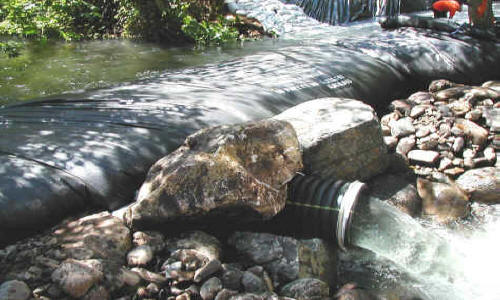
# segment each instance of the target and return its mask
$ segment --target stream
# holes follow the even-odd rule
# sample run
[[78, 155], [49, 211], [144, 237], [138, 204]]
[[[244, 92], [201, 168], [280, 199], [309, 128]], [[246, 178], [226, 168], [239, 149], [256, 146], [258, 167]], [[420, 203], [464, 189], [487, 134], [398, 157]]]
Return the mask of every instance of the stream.
[[[462, 82], [494, 79], [497, 44], [412, 29], [384, 31], [373, 19], [342, 26], [326, 25], [306, 16], [297, 6], [274, 0], [241, 2], [242, 7], [280, 35], [280, 39], [268, 39], [197, 50], [190, 48], [164, 48], [157, 45], [119, 40], [62, 44], [30, 45], [17, 58], [0, 60], [0, 106], [45, 97], [47, 101], [4, 108], [1, 113], [0, 149], [3, 153], [1, 167], [2, 209], [0, 235], [12, 228], [29, 230], [46, 226], [47, 220], [57, 220], [90, 204], [113, 209], [132, 201], [134, 192], [151, 164], [176, 148], [188, 134], [209, 126], [254, 120], [272, 116], [301, 102], [320, 97], [347, 97], [361, 99], [370, 104], [384, 106], [398, 95], [407, 95], [430, 80], [445, 77]], [[412, 219], [374, 199], [366, 214], [371, 216], [358, 222], [353, 243], [367, 250], [351, 260], [355, 264], [367, 262], [375, 267], [355, 278], [360, 284], [372, 274], [376, 279], [368, 286], [379, 288], [392, 281], [425, 299], [433, 300], [454, 299], [499, 299], [498, 279], [493, 272], [500, 270], [499, 253], [500, 215], [496, 210], [481, 222], [457, 224], [456, 229], [437, 227]], [[455, 21], [464, 22], [468, 15], [465, 10], [456, 14]], [[500, 11], [497, 1], [494, 12]], [[9, 205], [13, 198], [17, 205]]]

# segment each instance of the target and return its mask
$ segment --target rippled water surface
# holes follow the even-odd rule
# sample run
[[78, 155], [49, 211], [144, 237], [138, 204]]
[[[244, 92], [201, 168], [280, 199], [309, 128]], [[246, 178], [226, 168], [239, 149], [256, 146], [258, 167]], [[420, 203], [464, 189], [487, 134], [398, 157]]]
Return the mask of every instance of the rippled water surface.
[[54, 43], [43, 45], [31, 43], [22, 51], [20, 56], [14, 58], [0, 57], [0, 105], [20, 101], [55, 95], [70, 91], [86, 90], [107, 87], [153, 76], [167, 71], [218, 62], [247, 55], [257, 51], [276, 47], [280, 42], [276, 40], [269, 40], [254, 42], [236, 43], [222, 47], [214, 47], [201, 50], [190, 47], [172, 47], [121, 40], [82, 42], [74, 43]]

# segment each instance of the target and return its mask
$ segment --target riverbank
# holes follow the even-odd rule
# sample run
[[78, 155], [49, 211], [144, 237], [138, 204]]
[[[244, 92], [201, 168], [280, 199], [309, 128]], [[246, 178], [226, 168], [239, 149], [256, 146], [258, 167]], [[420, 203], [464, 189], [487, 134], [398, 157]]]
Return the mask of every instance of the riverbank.
[[[389, 289], [378, 289], [363, 284], [363, 278], [349, 276], [349, 267], [356, 263], [347, 259], [330, 240], [303, 239], [274, 232], [264, 222], [238, 228], [238, 220], [231, 219], [231, 214], [219, 215], [217, 222], [226, 225], [210, 231], [210, 218], [183, 229], [187, 219], [193, 221], [194, 212], [187, 209], [177, 222], [155, 231], [127, 226], [125, 220], [104, 212], [69, 219], [42, 234], [24, 240], [0, 250], [0, 261], [3, 267], [0, 271], [0, 294], [15, 291], [19, 297], [5, 299], [63, 299], [70, 297], [89, 299], [253, 299], [347, 299], [371, 296], [405, 298], [409, 292], [403, 285]], [[359, 147], [339, 148], [339, 155], [349, 149], [360, 163], [368, 163], [367, 154], [359, 149], [376, 141], [370, 126], [377, 124], [390, 153], [370, 151], [370, 155], [379, 157], [390, 165], [382, 175], [370, 168], [378, 159], [367, 165], [335, 164], [339, 168], [357, 174], [352, 168], [373, 172], [367, 179], [370, 194], [391, 204], [418, 220], [427, 220], [435, 229], [444, 226], [459, 232], [465, 228], [469, 231], [493, 219], [500, 202], [499, 194], [498, 125], [499, 82], [489, 82], [481, 86], [468, 86], [441, 80], [432, 83], [428, 89], [391, 102], [392, 112], [381, 118], [381, 124], [375, 123], [363, 104], [350, 100], [339, 100], [356, 106], [358, 120], [353, 130], [345, 130], [347, 141], [356, 140]], [[182, 148], [169, 156], [174, 162], [199, 147], [210, 132], [206, 130], [192, 136]], [[277, 180], [284, 174], [273, 175], [272, 170], [282, 164], [291, 169], [293, 156], [290, 148], [287, 158], [261, 167], [259, 175]], [[167, 173], [169, 160], [164, 158], [154, 169], [140, 193], [140, 198], [149, 199], [144, 196], [160, 167]], [[314, 111], [318, 102], [306, 102], [274, 119], [283, 120], [292, 117], [294, 110]], [[330, 114], [335, 115], [335, 110], [328, 113], [321, 109], [321, 115], [308, 117], [320, 128]], [[191, 184], [202, 184], [207, 176], [229, 176], [223, 173], [210, 171]], [[302, 135], [315, 135], [294, 123], [301, 144], [305, 140]], [[199, 198], [196, 203], [184, 205], [195, 208], [201, 201], [209, 205], [202, 211], [217, 210]], [[274, 152], [267, 150], [247, 162], [263, 159]], [[259, 140], [263, 138], [261, 130], [253, 131], [248, 127], [245, 139], [257, 132]], [[386, 271], [389, 283], [399, 271]], [[176, 181], [173, 174], [160, 186], [169, 189], [168, 179]], [[437, 135], [437, 143], [427, 142], [433, 135]], [[477, 171], [484, 184], [474, 179]], [[333, 147], [328, 143], [317, 142], [324, 147]], [[224, 143], [239, 141], [233, 137]], [[410, 151], [424, 151], [417, 156]], [[216, 181], [209, 188], [220, 186]], [[370, 140], [363, 138], [363, 134], [370, 136]], [[368, 118], [361, 123], [358, 118]], [[267, 138], [260, 143], [267, 145]], [[456, 157], [451, 160], [450, 151]], [[437, 225], [443, 221], [449, 225]], [[117, 211], [113, 215], [123, 215]]]

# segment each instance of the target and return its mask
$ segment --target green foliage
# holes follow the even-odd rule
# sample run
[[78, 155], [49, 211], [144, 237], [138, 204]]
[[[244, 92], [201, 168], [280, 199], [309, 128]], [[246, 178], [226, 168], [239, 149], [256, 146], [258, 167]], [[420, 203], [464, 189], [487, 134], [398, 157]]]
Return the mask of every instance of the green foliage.
[[183, 16], [183, 24], [181, 28], [184, 33], [198, 43], [203, 44], [213, 44], [211, 43], [219, 44], [230, 41], [236, 40], [239, 36], [239, 32], [236, 28], [232, 27], [233, 24], [221, 17], [215, 22], [210, 22], [203, 20], [199, 22], [190, 15]]
[[80, 0], [48, 0], [44, 1], [30, 0], [5, 0], [0, 8], [1, 11], [0, 34], [29, 38], [41, 39], [54, 38], [61, 38], [65, 40], [71, 40], [80, 39], [99, 30], [99, 21], [101, 18], [100, 10], [94, 5], [86, 1]]
[[74, 40], [100, 38], [114, 36], [137, 37], [159, 42], [168, 42], [188, 40], [203, 44], [220, 43], [237, 39], [239, 35], [233, 24], [222, 17], [223, 0], [42, 0], [0, 0], [0, 35], [14, 36], [39, 40], [55, 39]]

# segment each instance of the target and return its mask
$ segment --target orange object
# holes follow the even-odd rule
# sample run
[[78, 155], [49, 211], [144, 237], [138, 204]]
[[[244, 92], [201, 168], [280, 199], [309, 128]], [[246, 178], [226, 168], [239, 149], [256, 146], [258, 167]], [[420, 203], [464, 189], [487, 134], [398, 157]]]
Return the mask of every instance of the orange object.
[[[461, 4], [458, 2], [454, 0], [441, 0], [432, 4], [432, 6], [433, 10], [441, 12], [450, 12], [449, 19], [453, 18], [453, 17], [456, 12], [461, 10]], [[488, 0], [484, 0], [485, 3]]]
[[477, 14], [479, 18], [482, 18], [487, 8], [487, 0], [483, 0], [481, 4], [477, 7]]

